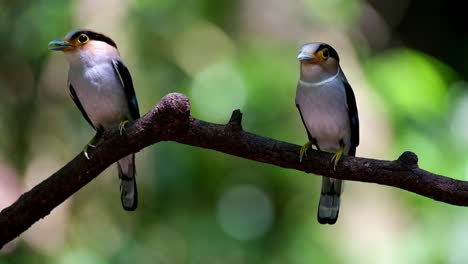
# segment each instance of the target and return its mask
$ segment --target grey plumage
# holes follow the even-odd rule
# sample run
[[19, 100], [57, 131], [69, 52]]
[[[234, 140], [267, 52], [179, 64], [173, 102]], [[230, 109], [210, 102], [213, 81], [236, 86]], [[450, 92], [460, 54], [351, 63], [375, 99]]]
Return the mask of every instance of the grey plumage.
[[[301, 62], [301, 78], [298, 83], [296, 94], [296, 104], [301, 115], [302, 120], [307, 130], [309, 138], [318, 149], [335, 154], [342, 146], [346, 155], [354, 155], [356, 147], [359, 143], [359, 126], [354, 95], [339, 65], [339, 58], [331, 46], [320, 43], [310, 43], [302, 46], [301, 53], [308, 60]], [[318, 221], [323, 224], [334, 224], [338, 217], [341, 197], [344, 181], [331, 178], [323, 177], [318, 212]], [[326, 48], [330, 55], [334, 52], [336, 56], [329, 55], [329, 57], [315, 58], [315, 54], [319, 53]]]

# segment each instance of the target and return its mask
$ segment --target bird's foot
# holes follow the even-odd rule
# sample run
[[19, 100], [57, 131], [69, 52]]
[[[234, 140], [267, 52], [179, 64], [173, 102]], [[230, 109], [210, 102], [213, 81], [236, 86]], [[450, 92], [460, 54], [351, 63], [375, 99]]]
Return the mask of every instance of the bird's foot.
[[88, 150], [90, 147], [95, 148], [95, 145], [90, 144], [86, 144], [83, 149], [83, 153], [86, 158], [87, 159], [89, 160], [90, 158], [88, 152]]
[[84, 146], [83, 151], [84, 156], [89, 160], [90, 158], [88, 153], [88, 149], [91, 148], [96, 148], [95, 142], [97, 141], [96, 136], [95, 136]]
[[300, 162], [302, 162], [303, 156], [306, 156], [307, 158], [307, 151], [312, 145], [312, 141], [309, 141], [301, 147], [300, 154]]
[[125, 120], [121, 122], [120, 122], [119, 126], [119, 130], [121, 137], [123, 134], [123, 133], [125, 130], [126, 125], [129, 123], [129, 120]]
[[102, 129], [97, 129], [97, 132], [95, 136], [84, 146], [83, 151], [84, 156], [85, 156], [89, 161], [90, 157], [88, 153], [89, 148], [96, 148], [96, 143], [101, 136], [103, 131]]
[[340, 146], [340, 147], [337, 152], [333, 155], [331, 162], [333, 162], [333, 169], [336, 170], [336, 166], [341, 158], [344, 152], [344, 146]]

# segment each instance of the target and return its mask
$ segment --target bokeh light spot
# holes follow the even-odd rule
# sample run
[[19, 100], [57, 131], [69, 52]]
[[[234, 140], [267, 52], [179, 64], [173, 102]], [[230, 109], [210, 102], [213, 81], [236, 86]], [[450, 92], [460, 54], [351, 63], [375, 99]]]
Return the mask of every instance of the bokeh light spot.
[[273, 222], [273, 208], [270, 199], [266, 193], [254, 186], [248, 185], [242, 185], [240, 186], [236, 186], [224, 193], [218, 203], [218, 219], [224, 232], [234, 238], [241, 240], [250, 240], [258, 238], [270, 230]]
[[304, 11], [313, 18], [317, 18], [320, 22], [321, 20], [324, 24], [331, 25], [349, 25], [358, 16], [359, 12], [359, 1], [355, 0], [329, 0], [325, 1], [321, 0], [305, 0], [304, 2], [305, 6]]
[[78, 249], [74, 249], [66, 251], [62, 257], [58, 262], [58, 263], [63, 264], [80, 264], [84, 263], [91, 264], [102, 264], [106, 262], [96, 253], [90, 250], [85, 249], [81, 248], [76, 248]]
[[185, 31], [175, 35], [176, 36], [173, 47], [173, 55], [177, 64], [186, 72], [190, 75], [195, 75], [202, 69], [211, 64], [230, 58], [234, 55], [234, 46], [233, 42], [226, 33], [219, 28], [212, 24], [207, 22], [200, 22], [188, 27]]
[[451, 127], [451, 131], [453, 135], [453, 138], [457, 139], [457, 142], [462, 143], [466, 146], [468, 145], [468, 118], [467, 120], [468, 114], [468, 95], [464, 95], [459, 98], [452, 118]]
[[205, 120], [217, 122], [226, 122], [233, 110], [242, 108], [246, 99], [247, 88], [243, 77], [237, 69], [231, 63], [220, 63], [211, 65], [202, 70], [195, 78], [192, 85], [190, 93], [191, 102], [192, 106], [192, 110], [197, 117]]
[[366, 67], [369, 79], [374, 87], [384, 95], [388, 103], [393, 105], [392, 110], [396, 113], [422, 119], [427, 118], [427, 114], [439, 113], [443, 111], [446, 102], [445, 97], [448, 84], [443, 77], [444, 72], [441, 71], [443, 64], [428, 56], [420, 52], [408, 49], [397, 49], [377, 56], [369, 61]]

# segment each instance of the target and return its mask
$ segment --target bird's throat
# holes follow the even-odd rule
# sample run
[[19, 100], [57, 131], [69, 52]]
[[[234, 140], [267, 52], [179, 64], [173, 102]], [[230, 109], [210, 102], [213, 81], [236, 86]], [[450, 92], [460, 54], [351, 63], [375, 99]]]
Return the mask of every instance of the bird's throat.
[[317, 64], [313, 64], [301, 63], [300, 80], [303, 82], [313, 84], [318, 84], [326, 82], [335, 78], [339, 75], [339, 67], [326, 67], [326, 65]]

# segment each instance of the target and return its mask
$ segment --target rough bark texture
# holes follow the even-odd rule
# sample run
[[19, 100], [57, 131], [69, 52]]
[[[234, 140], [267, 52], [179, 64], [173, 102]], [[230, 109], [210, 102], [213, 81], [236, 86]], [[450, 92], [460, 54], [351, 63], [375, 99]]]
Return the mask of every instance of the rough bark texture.
[[450, 204], [464, 206], [468, 206], [468, 182], [453, 179], [432, 173], [418, 168], [418, 157], [413, 152], [404, 152], [395, 162], [354, 157], [342, 157], [335, 170], [330, 162], [332, 154], [310, 150], [302, 163], [298, 162], [300, 146], [260, 136], [243, 131], [242, 126], [242, 113], [238, 110], [234, 111], [227, 125], [223, 125], [210, 123], [193, 118], [190, 114], [190, 105], [187, 97], [181, 94], [172, 93], [167, 95], [146, 115], [127, 127], [125, 135], [121, 136], [117, 128], [105, 132], [95, 148], [90, 150], [91, 159], [87, 160], [81, 152], [61, 169], [29, 191], [25, 193], [14, 203], [0, 212], [0, 247], [17, 237], [37, 221], [46, 216], [56, 207], [98, 175], [109, 166], [124, 156], [161, 141], [173, 141], [185, 144], [218, 151], [252, 160], [320, 175], [347, 180], [376, 183], [395, 187]]

